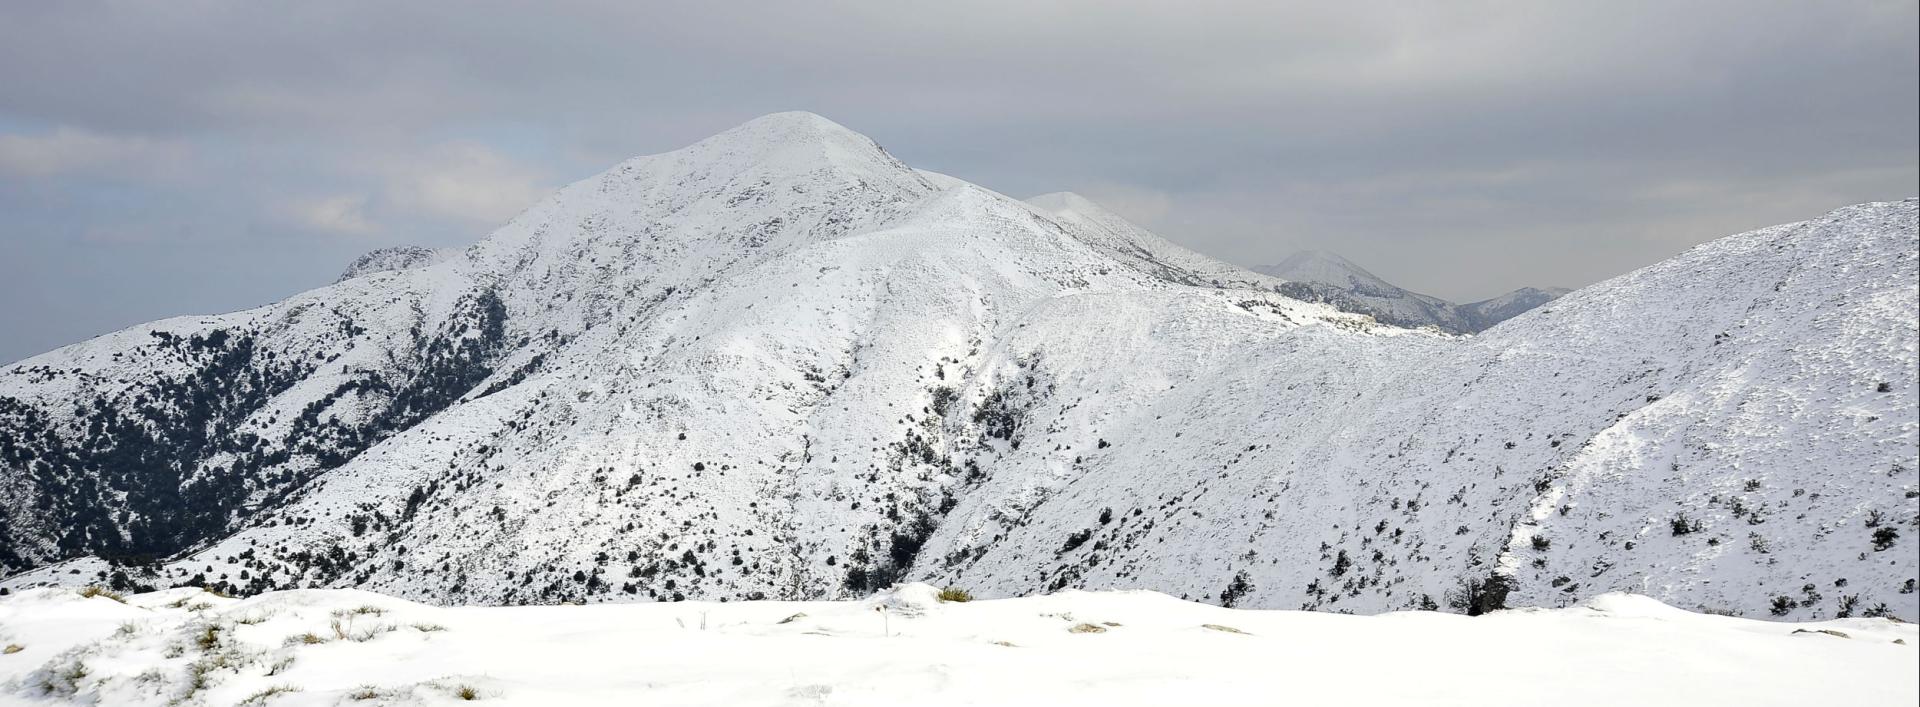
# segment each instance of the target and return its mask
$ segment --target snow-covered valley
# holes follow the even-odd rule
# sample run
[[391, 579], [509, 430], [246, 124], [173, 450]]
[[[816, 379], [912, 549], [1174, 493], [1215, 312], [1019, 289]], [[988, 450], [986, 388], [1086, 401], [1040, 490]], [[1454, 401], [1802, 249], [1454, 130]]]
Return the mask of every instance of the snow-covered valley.
[[355, 590], [295, 590], [233, 600], [186, 588], [115, 598], [42, 588], [0, 598], [0, 701], [25, 704], [428, 705], [468, 702], [509, 705], [1087, 705], [1258, 704], [1445, 705], [1540, 704], [1912, 705], [1920, 696], [1920, 631], [1912, 624], [1859, 618], [1810, 623], [1781, 623], [1689, 613], [1641, 596], [1606, 593], [1577, 608], [1505, 611], [1473, 618], [1423, 611], [1364, 616], [1219, 608], [1148, 592], [1081, 592], [991, 601], [941, 602], [931, 586], [912, 583], [864, 600], [835, 602], [690, 602], [650, 605], [435, 607]]
[[1283, 295], [1285, 282], [1188, 252], [1071, 193], [1023, 201], [902, 164], [863, 136], [810, 113], [761, 118], [680, 151], [634, 159], [563, 189], [460, 253], [399, 249], [369, 255], [337, 283], [244, 313], [162, 320], [56, 350], [0, 371], [0, 588], [207, 586], [238, 595], [305, 587], [364, 589], [438, 605], [859, 598], [907, 579], [968, 587], [984, 598], [1027, 597], [1063, 589], [1146, 589], [1228, 607], [1375, 613], [1424, 608], [1478, 614], [1501, 607], [1571, 607], [1613, 591], [1633, 591], [1684, 608], [1799, 621], [1920, 614], [1920, 440], [1916, 200], [1864, 204], [1705, 244], [1668, 261], [1574, 292], [1469, 338], [1406, 328]]

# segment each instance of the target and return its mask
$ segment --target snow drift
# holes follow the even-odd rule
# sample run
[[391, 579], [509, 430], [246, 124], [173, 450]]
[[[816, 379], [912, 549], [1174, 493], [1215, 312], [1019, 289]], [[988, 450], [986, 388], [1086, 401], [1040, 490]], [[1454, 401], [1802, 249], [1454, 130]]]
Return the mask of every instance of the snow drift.
[[859, 602], [751, 602], [600, 606], [434, 607], [354, 590], [298, 590], [234, 600], [182, 588], [115, 599], [43, 588], [0, 599], [1, 696], [35, 704], [226, 705], [453, 704], [470, 699], [501, 705], [960, 705], [1376, 704], [1471, 705], [1549, 701], [1561, 705], [1912, 705], [1920, 695], [1919, 629], [1881, 618], [1790, 624], [1689, 613], [1644, 597], [1607, 593], [1579, 608], [1502, 612], [1476, 618], [1421, 612], [1361, 616], [1218, 608], [1147, 592], [1067, 592], [1041, 597], [965, 603], [939, 603], [927, 585], [906, 585]]

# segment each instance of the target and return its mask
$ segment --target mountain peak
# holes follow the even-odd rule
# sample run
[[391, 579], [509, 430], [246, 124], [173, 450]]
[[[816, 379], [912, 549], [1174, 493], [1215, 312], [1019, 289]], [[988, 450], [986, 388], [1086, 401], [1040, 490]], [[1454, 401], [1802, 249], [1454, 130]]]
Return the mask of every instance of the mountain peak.
[[1088, 215], [1098, 215], [1111, 213], [1108, 209], [1081, 195], [1070, 191], [1060, 191], [1038, 195], [1024, 200], [1031, 205], [1051, 212], [1075, 211]]
[[1302, 250], [1291, 255], [1277, 264], [1256, 269], [1261, 272], [1288, 280], [1326, 284], [1346, 288], [1363, 287], [1370, 290], [1399, 290], [1367, 270], [1336, 253], [1324, 250]]
[[706, 158], [724, 160], [729, 155], [752, 157], [755, 162], [784, 157], [794, 162], [795, 166], [819, 165], [823, 161], [840, 166], [855, 165], [877, 166], [883, 164], [891, 170], [907, 169], [868, 137], [820, 115], [804, 111], [791, 111], [763, 115], [670, 154], [699, 154]]

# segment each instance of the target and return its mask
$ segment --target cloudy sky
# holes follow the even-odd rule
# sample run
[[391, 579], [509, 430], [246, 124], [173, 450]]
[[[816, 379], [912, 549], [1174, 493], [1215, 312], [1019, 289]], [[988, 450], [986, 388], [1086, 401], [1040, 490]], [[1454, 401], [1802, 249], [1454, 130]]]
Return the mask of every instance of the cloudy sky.
[[0, 15], [0, 362], [162, 316], [244, 309], [327, 283], [359, 252], [388, 244], [466, 245], [551, 189], [634, 155], [670, 150], [769, 111], [809, 109], [871, 136], [903, 160], [1018, 196], [1065, 189], [1084, 193], [1186, 245], [1240, 265], [1271, 263], [1300, 248], [1334, 249], [1399, 285], [1456, 300], [1480, 299], [1522, 285], [1582, 286], [1658, 260], [1718, 235], [1804, 218], [1853, 202], [1904, 198], [1920, 191], [1916, 4], [1912, 0], [1805, 2], [1091, 3], [583, 2], [6, 2]]

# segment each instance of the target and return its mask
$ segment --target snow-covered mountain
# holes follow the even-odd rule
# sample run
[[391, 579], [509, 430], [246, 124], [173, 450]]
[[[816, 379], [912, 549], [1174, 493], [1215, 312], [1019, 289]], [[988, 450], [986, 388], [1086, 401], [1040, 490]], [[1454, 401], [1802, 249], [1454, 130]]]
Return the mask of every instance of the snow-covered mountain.
[[1459, 305], [1457, 309], [1474, 331], [1481, 331], [1566, 295], [1573, 291], [1566, 288], [1543, 288], [1523, 287], [1490, 299]]
[[1486, 300], [1462, 305], [1406, 290], [1390, 283], [1335, 253], [1317, 250], [1299, 251], [1276, 264], [1254, 268], [1258, 272], [1287, 281], [1279, 287], [1282, 293], [1303, 301], [1324, 302], [1349, 312], [1367, 314], [1384, 323], [1405, 327], [1431, 327], [1455, 333], [1476, 333], [1570, 292], [1563, 288], [1523, 288]]
[[810, 113], [773, 114], [673, 153], [637, 158], [561, 190], [463, 253], [362, 274], [254, 311], [159, 321], [51, 352], [0, 371], [0, 562], [17, 574], [3, 583], [207, 584], [242, 593], [298, 586], [360, 587], [438, 603], [849, 597], [910, 578], [958, 584], [995, 597], [1066, 587], [1149, 588], [1227, 605], [1371, 611], [1426, 606], [1562, 605], [1625, 588], [1681, 605], [1800, 619], [1879, 613], [1916, 617], [1916, 500], [1915, 201], [1858, 205], [1812, 221], [1732, 237], [1589, 289], [1471, 339], [1410, 330], [1275, 293], [1278, 282], [1187, 252], [1071, 194], [1021, 201], [901, 164], [862, 136]]

